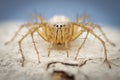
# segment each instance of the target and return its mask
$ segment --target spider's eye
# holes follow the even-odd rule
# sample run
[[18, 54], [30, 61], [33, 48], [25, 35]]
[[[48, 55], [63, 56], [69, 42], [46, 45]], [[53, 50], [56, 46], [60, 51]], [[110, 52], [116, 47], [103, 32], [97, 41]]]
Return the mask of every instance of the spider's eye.
[[59, 25], [56, 25], [56, 27], [59, 27]]
[[62, 25], [59, 26], [62, 27]]

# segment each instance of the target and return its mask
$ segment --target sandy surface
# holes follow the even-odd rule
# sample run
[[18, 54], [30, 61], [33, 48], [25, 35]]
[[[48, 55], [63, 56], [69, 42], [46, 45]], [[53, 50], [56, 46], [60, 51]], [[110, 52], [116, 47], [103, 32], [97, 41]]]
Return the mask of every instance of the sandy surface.
[[[86, 43], [82, 49], [78, 58], [78, 60], [74, 61], [74, 58], [78, 48], [80, 45], [83, 39], [82, 40], [83, 37], [82, 36], [70, 43], [69, 53], [70, 57], [68, 58], [66, 57], [66, 53], [62, 45], [57, 47], [55, 45], [53, 49], [52, 49], [50, 57], [47, 57], [49, 43], [46, 42], [36, 34], [35, 35], [35, 40], [37, 44], [37, 46], [39, 50], [41, 63], [39, 64], [37, 61], [37, 57], [33, 46], [32, 41], [30, 36], [27, 37], [22, 44], [23, 49], [25, 57], [25, 66], [23, 67], [21, 67], [21, 57], [17, 43], [18, 41], [26, 31], [26, 30], [21, 31], [15, 41], [14, 41], [8, 45], [4, 45], [5, 42], [11, 39], [11, 38], [14, 34], [18, 28], [21, 23], [19, 22], [6, 22], [0, 24], [0, 80], [51, 80], [51, 77], [53, 73], [53, 71], [63, 71], [67, 73], [68, 75], [72, 75], [74, 76], [74, 80], [120, 80], [120, 36], [119, 38], [120, 30], [118, 29], [111, 28], [105, 27], [103, 27], [104, 30], [109, 39], [116, 44], [116, 47], [111, 46], [110, 44], [106, 42], [108, 55], [109, 60], [112, 66], [112, 69], [109, 69], [105, 62], [104, 64], [103, 62], [104, 56], [103, 52], [103, 48], [100, 42], [95, 38], [90, 35], [89, 36]], [[76, 66], [65, 65], [60, 63], [52, 64], [49, 66], [48, 70], [46, 70], [47, 64], [51, 62], [58, 61], [66, 63], [75, 64], [82, 64], [82, 61], [86, 61], [84, 60], [88, 60], [86, 64], [80, 67]], [[102, 38], [102, 35], [98, 35], [101, 36]], [[87, 59], [93, 59], [91, 60], [90, 60]]]

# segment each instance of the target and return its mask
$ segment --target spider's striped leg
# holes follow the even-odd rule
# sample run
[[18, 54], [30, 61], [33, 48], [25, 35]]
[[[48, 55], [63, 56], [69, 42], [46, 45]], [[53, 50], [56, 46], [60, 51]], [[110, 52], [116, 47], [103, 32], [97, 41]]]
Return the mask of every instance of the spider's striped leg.
[[53, 42], [51, 40], [48, 50], [48, 58], [50, 56], [50, 52], [53, 45]]
[[[45, 41], [48, 41], [48, 39], [46, 35], [46, 34], [39, 30], [37, 30], [37, 32], [41, 38], [42, 37]], [[53, 45], [53, 42], [51, 40], [50, 45], [48, 49], [48, 58], [50, 56], [50, 52]]]
[[105, 43], [97, 34], [93, 32], [94, 31], [88, 28], [84, 25], [82, 24], [83, 25], [78, 25], [85, 29], [89, 31], [89, 33], [90, 33], [100, 41], [104, 48], [104, 52], [105, 58], [104, 62], [106, 62], [107, 63], [109, 68], [111, 68], [111, 66], [107, 58], [107, 51]]
[[38, 63], [40, 63], [39, 51], [38, 50], [33, 36], [34, 33], [31, 33], [32, 41], [34, 45], [34, 47], [36, 51], [38, 59]]
[[83, 20], [86, 19], [90, 18], [89, 17], [88, 15], [83, 15], [85, 16], [78, 17], [75, 22], [78, 23]]
[[40, 21], [42, 22], [40, 23], [45, 23], [46, 22], [44, 18], [42, 16], [34, 15], [33, 14], [32, 18], [36, 19]]
[[10, 42], [14, 41], [14, 40], [18, 34], [24, 26], [21, 26], [15, 34], [11, 39], [11, 40], [6, 42], [5, 45], [9, 44]]
[[24, 66], [25, 57], [24, 57], [22, 48], [21, 43], [27, 36], [35, 31], [36, 30], [32, 29], [28, 31], [18, 42], [20, 53], [22, 57], [22, 66]]
[[113, 46], [115, 46], [115, 44], [109, 40], [100, 26], [96, 24], [90, 24], [90, 27], [96, 28], [101, 32], [103, 36], [106, 40], [106, 41], [112, 45]]
[[83, 31], [84, 33], [85, 31], [86, 30], [82, 29], [81, 30], [77, 32], [77, 33], [72, 36], [71, 41], [75, 40], [77, 38], [81, 35], [82, 35]]
[[67, 53], [67, 57], [69, 57], [68, 46], [68, 41], [66, 41], [65, 44], [66, 51]]
[[75, 57], [75, 59], [76, 61], [79, 54], [80, 50], [83, 46], [85, 43], [89, 33], [87, 30], [87, 33], [84, 39], [84, 40], [81, 45], [78, 49], [77, 53]]
[[105, 60], [103, 61], [107, 62], [109, 68], [111, 68], [111, 66], [107, 58], [107, 52], [105, 42], [97, 35], [91, 30], [88, 31], [99, 40], [102, 44], [104, 48], [104, 50]]
[[[78, 38], [80, 35], [82, 35], [84, 31], [85, 32], [86, 30], [82, 28], [80, 31], [76, 31], [76, 33], [72, 37], [71, 41], [75, 40], [76, 38]], [[83, 43], [81, 45], [79, 48], [77, 52], [76, 57], [75, 57], [75, 61], [76, 60], [79, 54], [79, 52], [86, 40], [84, 39]], [[78, 25], [74, 25], [74, 26], [78, 26]], [[88, 38], [86, 37], [86, 38]], [[87, 36], [87, 35], [86, 35]]]
[[[14, 40], [22, 29], [25, 27], [27, 27], [27, 28], [32, 26], [36, 26], [33, 24], [27, 23], [28, 24], [24, 24], [20, 26], [20, 27], [15, 34], [11, 39], [12, 40], [8, 41], [5, 43], [6, 45], [13, 41], [14, 41]], [[37, 26], [39, 25], [35, 25]]]

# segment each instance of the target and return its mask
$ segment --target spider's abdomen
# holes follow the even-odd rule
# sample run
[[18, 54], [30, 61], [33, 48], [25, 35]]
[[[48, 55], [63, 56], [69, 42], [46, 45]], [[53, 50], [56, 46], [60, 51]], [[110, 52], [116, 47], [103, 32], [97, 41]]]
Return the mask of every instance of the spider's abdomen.
[[69, 18], [65, 17], [67, 16], [61, 15], [55, 15], [57, 16], [53, 16], [49, 21], [50, 25], [51, 24], [63, 23], [66, 24], [70, 22]]

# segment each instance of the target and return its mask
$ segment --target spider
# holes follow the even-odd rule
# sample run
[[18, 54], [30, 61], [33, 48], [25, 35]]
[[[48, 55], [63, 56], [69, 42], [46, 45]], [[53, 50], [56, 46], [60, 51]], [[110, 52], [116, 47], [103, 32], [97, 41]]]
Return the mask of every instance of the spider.
[[[21, 44], [24, 39], [29, 35], [31, 35], [32, 41], [37, 54], [38, 62], [39, 63], [40, 63], [40, 59], [38, 50], [36, 44], [34, 40], [34, 33], [37, 32], [39, 36], [43, 38], [46, 41], [50, 43], [48, 51], [48, 56], [50, 56], [50, 52], [53, 45], [54, 44], [64, 44], [65, 46], [66, 51], [67, 55], [67, 57], [69, 57], [68, 48], [68, 44], [72, 41], [76, 39], [80, 36], [85, 32], [86, 32], [85, 38], [84, 39], [82, 43], [78, 49], [76, 54], [75, 59], [76, 60], [79, 54], [80, 50], [83, 46], [84, 45], [89, 34], [91, 34], [100, 41], [104, 48], [104, 53], [105, 57], [104, 61], [108, 63], [109, 68], [111, 68], [111, 66], [108, 60], [107, 56], [107, 52], [105, 42], [91, 29], [93, 28], [97, 28], [102, 34], [107, 41], [108, 42], [113, 45], [114, 45], [113, 43], [108, 40], [110, 39], [108, 39], [103, 31], [99, 25], [91, 23], [87, 23], [81, 22], [84, 20], [90, 17], [85, 15], [80, 17], [79, 17], [73, 22], [70, 21], [70, 19], [63, 15], [58, 15], [54, 16], [47, 22], [42, 16], [34, 15], [33, 18], [41, 22], [33, 23], [28, 23], [21, 25], [21, 26], [16, 33], [12, 38], [11, 40], [6, 43], [7, 44], [14, 40], [18, 34], [21, 30], [21, 29], [26, 27], [29, 28], [28, 32], [25, 33], [25, 34], [18, 42], [20, 53], [22, 57], [22, 66], [24, 66], [25, 57], [24, 56]], [[80, 30], [78, 29], [81, 28]]]

